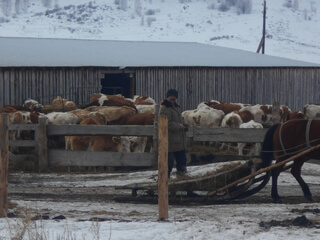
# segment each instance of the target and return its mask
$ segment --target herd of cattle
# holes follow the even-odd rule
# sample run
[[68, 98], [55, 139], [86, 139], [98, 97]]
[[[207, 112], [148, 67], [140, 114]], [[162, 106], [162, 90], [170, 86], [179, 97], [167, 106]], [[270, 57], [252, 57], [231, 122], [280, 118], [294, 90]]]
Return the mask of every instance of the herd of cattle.
[[[53, 100], [50, 105], [42, 105], [36, 101], [31, 99], [26, 100], [22, 106], [13, 105], [15, 106], [8, 105], [0, 108], [0, 113], [7, 113], [9, 117], [9, 124], [34, 123], [38, 123], [39, 117], [47, 117], [47, 124], [66, 125], [72, 124], [89, 125], [153, 125], [155, 116], [155, 107], [156, 103], [152, 98], [144, 96], [136, 96], [132, 99], [123, 97], [122, 95], [107, 95], [100, 93], [95, 93], [90, 98], [90, 103], [86, 106], [79, 108], [72, 101], [59, 97]], [[184, 122], [190, 126], [200, 126], [210, 128], [226, 127], [235, 128], [258, 128], [269, 127], [274, 123], [273, 119], [275, 116], [272, 110], [272, 105], [255, 105], [236, 103], [227, 103], [214, 100], [211, 100], [200, 103], [196, 109], [182, 112], [182, 118]], [[138, 152], [152, 151], [152, 137], [127, 137], [123, 136], [119, 137], [111, 136], [66, 136], [63, 140], [63, 145], [66, 150], [101, 151]], [[314, 104], [307, 104], [304, 108], [304, 112], [298, 111], [292, 111], [286, 106], [281, 105], [276, 117], [282, 122], [299, 118], [315, 118], [320, 117], [320, 105]], [[22, 138], [20, 131], [11, 131], [9, 136], [12, 140]], [[259, 144], [248, 154], [256, 155], [259, 150]], [[239, 154], [243, 155], [244, 144], [238, 144]]]

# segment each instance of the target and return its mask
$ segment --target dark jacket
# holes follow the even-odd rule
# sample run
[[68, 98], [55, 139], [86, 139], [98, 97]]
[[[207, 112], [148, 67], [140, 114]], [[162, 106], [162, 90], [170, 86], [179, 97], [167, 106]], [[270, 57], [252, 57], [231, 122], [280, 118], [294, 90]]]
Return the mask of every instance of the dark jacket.
[[181, 124], [183, 124], [181, 113], [181, 108], [176, 102], [173, 107], [170, 102], [165, 99], [161, 104], [159, 114], [168, 116], [168, 151], [171, 152], [175, 152], [183, 150], [187, 149], [186, 148], [186, 135], [184, 130], [179, 128]]

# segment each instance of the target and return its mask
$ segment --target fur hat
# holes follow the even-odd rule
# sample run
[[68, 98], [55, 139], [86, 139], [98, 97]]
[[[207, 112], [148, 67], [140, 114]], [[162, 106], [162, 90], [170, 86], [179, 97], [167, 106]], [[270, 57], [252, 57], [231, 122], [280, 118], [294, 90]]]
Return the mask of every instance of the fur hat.
[[167, 99], [169, 96], [176, 96], [174, 97], [178, 98], [178, 91], [175, 89], [169, 89], [167, 92], [166, 97], [167, 95]]

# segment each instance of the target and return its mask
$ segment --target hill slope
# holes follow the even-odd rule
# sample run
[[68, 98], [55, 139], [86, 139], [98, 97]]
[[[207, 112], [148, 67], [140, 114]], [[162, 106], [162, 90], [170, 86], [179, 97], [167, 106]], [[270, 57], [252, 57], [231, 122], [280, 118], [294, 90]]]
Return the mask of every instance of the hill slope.
[[[93, 1], [77, 0], [16, 0], [16, 5], [7, 6], [2, 0], [0, 15], [0, 36], [52, 38], [97, 39], [159, 41], [190, 41], [246, 50], [256, 52], [262, 35], [263, 9], [263, 0], [128, 0], [97, 0]], [[266, 31], [267, 35], [265, 49], [266, 54], [311, 62], [320, 63], [320, 29], [319, 25], [320, 17], [316, 10], [320, 8], [320, 1], [309, 0], [267, 0], [267, 7]], [[243, 9], [250, 13], [242, 13], [239, 5], [230, 5], [228, 11], [222, 11], [224, 3], [237, 1], [245, 4]]]

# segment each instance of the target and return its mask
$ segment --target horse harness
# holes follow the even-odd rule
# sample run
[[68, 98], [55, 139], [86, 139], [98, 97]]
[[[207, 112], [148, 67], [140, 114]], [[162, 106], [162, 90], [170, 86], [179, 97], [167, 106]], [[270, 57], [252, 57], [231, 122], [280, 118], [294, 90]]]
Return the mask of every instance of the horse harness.
[[[311, 123], [313, 119], [309, 119], [307, 123], [306, 130], [305, 138], [306, 142], [306, 148], [310, 148], [311, 147], [310, 140], [310, 129]], [[282, 150], [284, 153], [284, 155], [287, 155], [288, 154], [284, 146], [282, 139], [282, 128], [285, 124], [289, 122], [288, 120], [288, 122], [282, 123], [280, 127], [279, 134], [279, 138]]]

